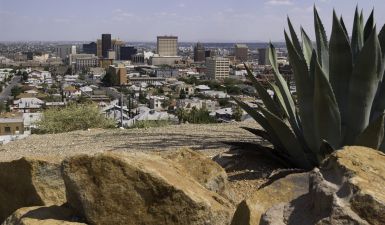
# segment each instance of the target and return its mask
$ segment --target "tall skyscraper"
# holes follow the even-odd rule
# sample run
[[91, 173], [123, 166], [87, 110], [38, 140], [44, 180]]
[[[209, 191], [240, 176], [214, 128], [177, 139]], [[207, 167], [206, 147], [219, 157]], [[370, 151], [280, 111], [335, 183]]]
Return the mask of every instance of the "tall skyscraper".
[[259, 56], [258, 59], [259, 65], [271, 65], [269, 60], [268, 51], [266, 48], [262, 48], [258, 49], [258, 51]]
[[121, 47], [125, 46], [124, 45], [124, 42], [122, 40], [116, 39], [112, 39], [112, 48], [110, 48], [114, 51], [115, 51], [116, 58], [117, 60], [121, 60], [120, 51]]
[[243, 62], [248, 60], [248, 49], [247, 45], [243, 44], [236, 44], [234, 50], [234, 55], [236, 60]]
[[197, 62], [204, 62], [206, 57], [205, 56], [205, 50], [204, 46], [200, 43], [197, 43], [195, 47], [194, 48], [194, 61]]
[[207, 70], [206, 74], [209, 79], [216, 80], [222, 80], [228, 77], [229, 77], [230, 67], [230, 61], [228, 58], [216, 57], [212, 57], [210, 58], [206, 58], [206, 64]]
[[157, 39], [157, 52], [159, 55], [160, 56], [177, 56], [178, 50], [178, 37], [174, 36], [158, 36]]
[[88, 44], [83, 44], [83, 53], [88, 54], [92, 54], [97, 55], [97, 43], [93, 42], [92, 42]]
[[102, 54], [103, 58], [107, 58], [108, 56], [108, 51], [112, 49], [112, 45], [111, 34], [102, 34]]

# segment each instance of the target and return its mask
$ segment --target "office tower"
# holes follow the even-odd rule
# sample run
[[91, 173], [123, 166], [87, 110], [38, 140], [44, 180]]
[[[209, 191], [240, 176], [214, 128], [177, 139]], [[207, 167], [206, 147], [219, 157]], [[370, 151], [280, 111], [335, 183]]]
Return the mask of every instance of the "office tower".
[[97, 55], [97, 43], [93, 42], [92, 42], [88, 44], [83, 44], [83, 53], [88, 54], [92, 54]]
[[259, 61], [259, 65], [271, 65], [269, 60], [268, 51], [266, 48], [262, 48], [258, 49], [259, 56], [258, 61]]
[[136, 54], [137, 54], [137, 49], [135, 47], [131, 46], [124, 46], [120, 48], [120, 60], [132, 60], [132, 56]]
[[100, 58], [102, 58], [103, 54], [102, 56], [102, 40], [101, 39], [97, 39], [97, 56]]
[[157, 52], [159, 55], [160, 56], [177, 56], [178, 46], [178, 37], [174, 36], [158, 36], [157, 39]]
[[236, 60], [243, 62], [248, 60], [248, 49], [247, 45], [243, 44], [236, 44], [234, 50], [234, 55]]
[[124, 42], [118, 39], [113, 39], [112, 42], [112, 47], [111, 49], [115, 51], [116, 57], [115, 55], [115, 59], [120, 60], [121, 60], [120, 53], [121, 46], [122, 47], [124, 46]]
[[107, 53], [107, 55], [106, 59], [112, 60], [116, 60], [117, 59], [117, 55], [115, 51], [111, 49], [111, 51], [110, 49]]
[[103, 58], [107, 58], [108, 56], [108, 51], [112, 49], [112, 45], [111, 34], [102, 34], [102, 56]]
[[206, 74], [209, 79], [216, 80], [222, 80], [228, 77], [229, 77], [230, 67], [230, 61], [228, 58], [218, 57], [213, 57], [209, 58], [206, 58], [206, 62], [207, 72]]
[[66, 59], [71, 54], [76, 54], [76, 46], [66, 45], [61, 45], [56, 47], [56, 55], [62, 59]]
[[194, 61], [197, 62], [204, 62], [206, 57], [205, 54], [205, 50], [204, 46], [200, 43], [197, 43], [195, 47], [194, 48]]

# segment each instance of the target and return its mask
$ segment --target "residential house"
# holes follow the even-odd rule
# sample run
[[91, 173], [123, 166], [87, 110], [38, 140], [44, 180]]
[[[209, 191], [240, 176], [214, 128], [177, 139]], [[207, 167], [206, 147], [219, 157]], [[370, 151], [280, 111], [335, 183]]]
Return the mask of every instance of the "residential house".
[[25, 113], [30, 112], [36, 112], [40, 110], [44, 104], [44, 101], [34, 97], [30, 98], [21, 98], [13, 102], [12, 110], [18, 112], [23, 112]]

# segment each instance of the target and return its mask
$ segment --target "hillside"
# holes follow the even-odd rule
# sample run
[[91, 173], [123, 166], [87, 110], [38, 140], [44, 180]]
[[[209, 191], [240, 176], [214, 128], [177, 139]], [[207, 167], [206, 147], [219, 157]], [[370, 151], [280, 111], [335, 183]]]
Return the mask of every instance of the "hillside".
[[184, 147], [188, 147], [194, 150], [200, 151], [211, 156], [229, 149], [229, 146], [222, 143], [224, 141], [255, 141], [256, 137], [248, 132], [240, 128], [242, 126], [254, 127], [259, 126], [254, 122], [244, 122], [242, 123], [216, 124], [197, 125], [189, 124], [143, 129], [139, 129], [121, 130], [117, 129], [111, 130], [103, 130], [95, 129], [87, 131], [77, 131], [68, 133], [44, 135], [32, 135], [28, 138], [0, 146], [0, 161], [6, 161], [30, 156], [35, 157], [45, 157], [52, 156], [58, 158], [63, 158], [83, 153], [88, 154], [92, 154], [105, 151], [158, 151], [178, 149]]

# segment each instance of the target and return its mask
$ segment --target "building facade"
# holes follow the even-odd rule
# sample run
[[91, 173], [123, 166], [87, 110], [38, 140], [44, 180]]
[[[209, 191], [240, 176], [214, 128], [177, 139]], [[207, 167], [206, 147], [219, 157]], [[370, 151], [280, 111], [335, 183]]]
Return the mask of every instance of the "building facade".
[[248, 49], [247, 45], [243, 44], [236, 44], [234, 50], [234, 55], [236, 60], [239, 61], [244, 62], [248, 60]]
[[102, 57], [107, 58], [108, 56], [108, 51], [112, 49], [112, 45], [111, 34], [102, 34], [102, 41], [101, 39], [102, 45], [101, 44], [102, 50]]
[[126, 85], [128, 84], [127, 71], [126, 67], [123, 65], [111, 65], [108, 70], [108, 71], [111, 75], [113, 79], [113, 84], [117, 86], [120, 85]]
[[157, 39], [157, 52], [159, 55], [160, 56], [177, 56], [178, 50], [178, 37], [174, 36], [158, 36]]
[[200, 43], [197, 43], [195, 47], [194, 48], [194, 62], [204, 62], [206, 57], [205, 54], [205, 50], [204, 46]]
[[96, 42], [92, 42], [88, 44], [83, 44], [83, 53], [88, 54], [92, 54], [97, 55], [97, 44]]
[[258, 49], [258, 51], [259, 54], [258, 59], [259, 65], [272, 65], [270, 64], [268, 49], [266, 48], [262, 48]]
[[136, 54], [137, 54], [137, 49], [135, 47], [131, 46], [124, 46], [120, 48], [120, 60], [132, 60], [132, 56]]
[[206, 74], [208, 78], [208, 79], [217, 80], [222, 80], [229, 77], [230, 67], [230, 61], [228, 58], [218, 57], [212, 57], [210, 58], [206, 58], [206, 65], [207, 69]]
[[71, 54], [76, 54], [76, 46], [68, 45], [61, 45], [56, 47], [56, 55], [62, 59], [66, 59]]
[[84, 70], [82, 69], [87, 69], [92, 67], [96, 67], [99, 65], [98, 58], [98, 57], [93, 54], [73, 54], [72, 56], [71, 54], [69, 58], [70, 64], [76, 71]]

